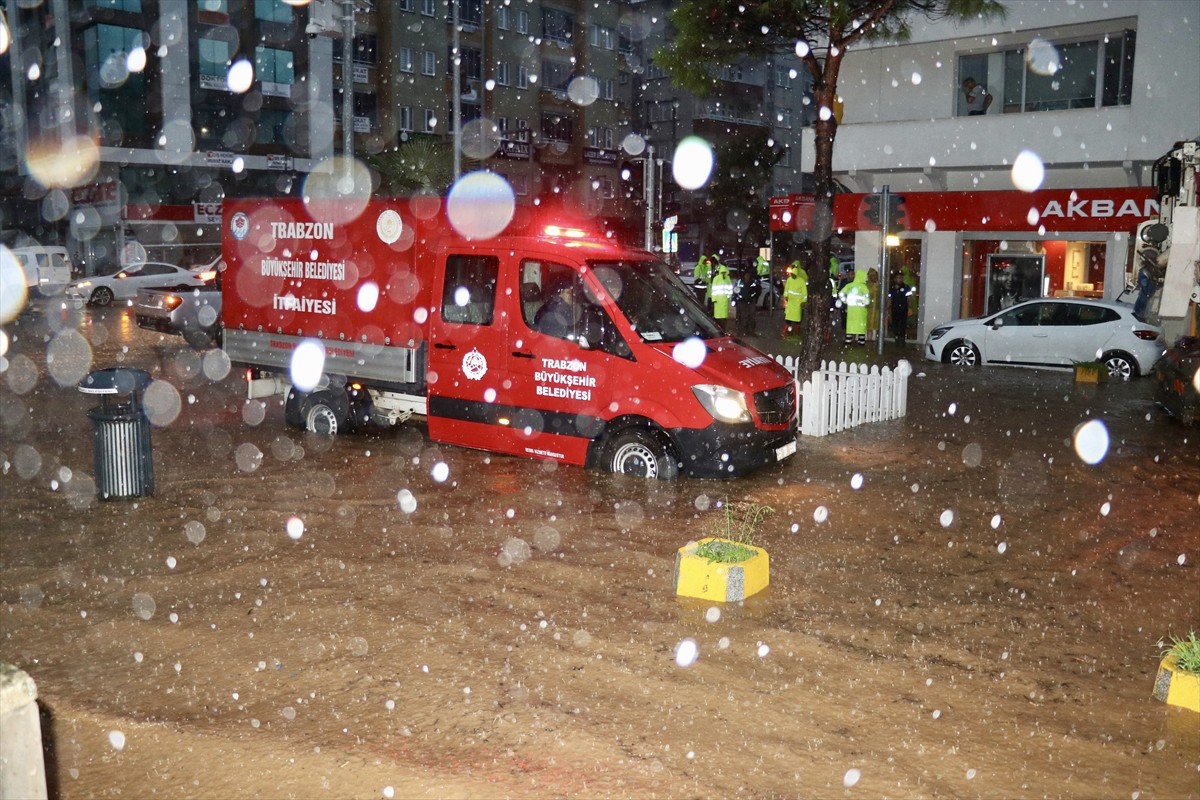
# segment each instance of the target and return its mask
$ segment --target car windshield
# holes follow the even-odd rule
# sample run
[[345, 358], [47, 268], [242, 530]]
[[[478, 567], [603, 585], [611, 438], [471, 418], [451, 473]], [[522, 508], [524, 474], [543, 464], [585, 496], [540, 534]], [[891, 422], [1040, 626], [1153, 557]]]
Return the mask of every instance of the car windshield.
[[715, 323], [703, 310], [690, 290], [666, 264], [658, 260], [649, 259], [637, 261], [589, 261], [590, 269], [612, 298], [631, 326], [646, 343], [677, 342], [693, 337], [707, 340], [722, 337], [722, 333]]

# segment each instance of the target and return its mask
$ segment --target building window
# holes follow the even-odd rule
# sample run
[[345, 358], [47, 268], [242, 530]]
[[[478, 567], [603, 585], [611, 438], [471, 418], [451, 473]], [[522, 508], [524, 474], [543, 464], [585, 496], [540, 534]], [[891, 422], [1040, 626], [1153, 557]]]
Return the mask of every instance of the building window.
[[778, 162], [777, 161], [777, 166], [782, 167], [792, 167], [791, 148], [785, 146]]
[[401, 72], [412, 73], [414, 69], [413, 52], [411, 47], [400, 47], [398, 51], [398, 67]]
[[401, 106], [399, 109], [399, 128], [403, 131], [413, 131], [413, 114], [411, 106]]
[[86, 30], [84, 47], [87, 66], [89, 100], [100, 106], [105, 118], [114, 121], [126, 137], [122, 143], [129, 145], [141, 141], [148, 131], [146, 116], [146, 70], [130, 73], [126, 67], [129, 53], [147, 46], [145, 34], [139, 29], [100, 24]]
[[509, 30], [511, 25], [511, 13], [509, 7], [505, 6], [501, 6], [496, 9], [496, 22], [498, 29], [505, 30]]
[[793, 128], [793, 117], [791, 108], [781, 108], [777, 110], [776, 119], [779, 125], [784, 128], [789, 129]]
[[426, 50], [422, 52], [422, 75], [432, 76], [436, 74], [436, 57], [434, 52]]
[[415, 10], [415, 4], [414, 0], [398, 0], [398, 6], [401, 11], [411, 12]]
[[459, 3], [459, 22], [463, 25], [478, 27], [482, 24], [482, 4], [481, 0], [450, 0], [450, 3]]
[[527, 131], [529, 128], [529, 124], [527, 118], [516, 118], [516, 129], [519, 131]]
[[528, 67], [519, 64], [518, 69], [518, 74], [517, 87], [523, 89], [528, 88], [529, 84], [529, 76]]
[[260, 145], [284, 144], [289, 141], [286, 128], [290, 123], [291, 111], [279, 109], [264, 109], [260, 110], [256, 131], [255, 142]]
[[292, 52], [260, 46], [256, 48], [255, 63], [256, 75], [261, 85], [261, 90], [264, 95], [289, 97], [291, 93], [291, 87], [294, 82], [294, 61]]
[[542, 7], [542, 39], [561, 44], [569, 44], [572, 39], [574, 24], [574, 16], [570, 12], [549, 7]]
[[437, 123], [436, 112], [432, 109], [423, 109], [423, 132], [427, 133], [431, 133], [435, 132]]
[[89, 8], [109, 9], [132, 13], [139, 13], [142, 11], [141, 0], [89, 0], [84, 4]]
[[[1024, 46], [993, 53], [963, 55], [958, 58], [957, 115], [966, 115], [968, 110], [961, 84], [968, 77], [985, 88], [1003, 113], [1026, 113], [1130, 105], [1132, 97], [1136, 31], [1121, 31], [1090, 39], [1063, 43], [1051, 43], [1039, 40]], [[998, 113], [994, 107], [988, 113]]]
[[362, 34], [354, 38], [354, 49], [352, 55], [354, 63], [370, 65], [372, 66], [377, 64], [377, 36], [373, 34]]
[[499, 61], [496, 66], [496, 83], [504, 87], [510, 85], [510, 64], [506, 61]]
[[[353, 96], [353, 101], [356, 132], [369, 132], [377, 127], [377, 96], [373, 93], [362, 93], [356, 92]], [[365, 131], [359, 128], [363, 124], [359, 120], [365, 121], [367, 127]]]
[[618, 50], [621, 54], [628, 55], [632, 55], [634, 51], [633, 48], [633, 39], [632, 26], [626, 24], [618, 25]]
[[589, 27], [589, 42], [590, 46], [612, 51], [615, 47], [616, 35], [614, 29], [594, 23]]
[[612, 79], [604, 79], [601, 81], [602, 95], [603, 99], [608, 100], [614, 100], [615, 93], [614, 82]]
[[514, 192], [518, 196], [528, 196], [530, 192], [530, 180], [528, 175], [512, 175], [509, 179]]
[[778, 87], [785, 88], [789, 86], [789, 71], [787, 67], [777, 66], [774, 69], [775, 85]]
[[522, 10], [518, 10], [516, 17], [516, 28], [518, 33], [523, 34], [528, 34], [529, 30], [529, 16], [527, 11]]
[[614, 184], [611, 178], [596, 176], [591, 176], [591, 187], [604, 199], [612, 199], [615, 197]]
[[208, 38], [199, 38], [197, 43], [199, 84], [202, 89], [213, 89], [222, 90], [227, 88], [227, 75], [231, 63], [232, 47], [228, 41]]
[[505, 138], [509, 128], [508, 121], [508, 117], [504, 116], [498, 116], [496, 119], [496, 129], [501, 138]]
[[435, 16], [436, 10], [436, 0], [421, 0], [421, 11], [422, 15], [431, 17]]
[[570, 81], [573, 69], [571, 63], [550, 59], [543, 59], [540, 80], [543, 88], [566, 93]]
[[573, 119], [565, 114], [550, 112], [542, 114], [542, 136], [546, 141], [571, 143], [573, 136]]
[[291, 23], [293, 19], [293, 9], [289, 5], [272, 0], [255, 0], [254, 7], [255, 18], [259, 20], [282, 23]]

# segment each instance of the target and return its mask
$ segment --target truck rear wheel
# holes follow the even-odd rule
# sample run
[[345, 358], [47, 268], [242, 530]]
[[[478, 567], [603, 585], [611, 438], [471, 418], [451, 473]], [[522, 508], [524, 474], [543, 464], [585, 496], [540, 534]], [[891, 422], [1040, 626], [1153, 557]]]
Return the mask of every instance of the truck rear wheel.
[[678, 477], [679, 465], [671, 447], [661, 436], [651, 431], [639, 429], [630, 429], [617, 434], [608, 445], [605, 463], [612, 473], [631, 475], [648, 479], [672, 480]]
[[350, 403], [344, 391], [329, 389], [306, 394], [292, 388], [288, 393], [285, 405], [285, 421], [290, 427], [302, 428], [310, 432], [332, 436], [350, 430]]

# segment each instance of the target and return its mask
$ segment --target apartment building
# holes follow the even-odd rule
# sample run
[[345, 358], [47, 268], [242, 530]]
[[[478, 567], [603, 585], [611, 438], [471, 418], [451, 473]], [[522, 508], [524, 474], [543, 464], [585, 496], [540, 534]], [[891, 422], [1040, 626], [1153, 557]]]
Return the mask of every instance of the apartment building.
[[[905, 226], [899, 247], [889, 248], [889, 263], [919, 277], [921, 336], [941, 321], [986, 313], [996, 284], [1014, 267], [1037, 278], [1032, 283], [1041, 294], [1118, 298], [1132, 266], [1131, 232], [1154, 211], [1151, 167], [1175, 142], [1200, 136], [1200, 3], [1195, 0], [1110, 0], [1100, 3], [1047, 0], [1006, 0], [1007, 18], [956, 24], [917, 18], [911, 40], [856, 49], [846, 55], [838, 85], [845, 109], [835, 144], [834, 178], [858, 194], [839, 199], [835, 223], [854, 238], [857, 264], [880, 264], [883, 249], [880, 234], [863, 218], [863, 195], [887, 187], [905, 197]], [[992, 97], [985, 114], [969, 115], [963, 84], [970, 77]], [[804, 164], [811, 171], [812, 149], [806, 143]]]

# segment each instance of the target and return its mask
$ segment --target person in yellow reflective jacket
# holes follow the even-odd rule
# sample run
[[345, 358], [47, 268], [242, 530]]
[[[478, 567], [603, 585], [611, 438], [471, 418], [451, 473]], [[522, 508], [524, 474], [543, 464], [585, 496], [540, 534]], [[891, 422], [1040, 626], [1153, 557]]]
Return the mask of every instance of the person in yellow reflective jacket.
[[721, 326], [722, 330], [726, 330], [729, 317], [734, 288], [732, 278], [726, 265], [718, 261], [709, 288], [710, 295], [713, 306], [713, 316]]
[[799, 334], [799, 327], [802, 320], [803, 309], [808, 297], [808, 276], [800, 261], [796, 260], [787, 268], [787, 279], [784, 285], [783, 300], [785, 311], [785, 319], [782, 333], [783, 337]]
[[853, 280], [842, 289], [839, 296], [845, 308], [846, 329], [845, 342], [850, 343], [856, 339], [859, 344], [865, 344], [868, 321], [868, 309], [870, 302], [870, 289], [867, 283], [867, 274], [865, 270], [855, 270]]

